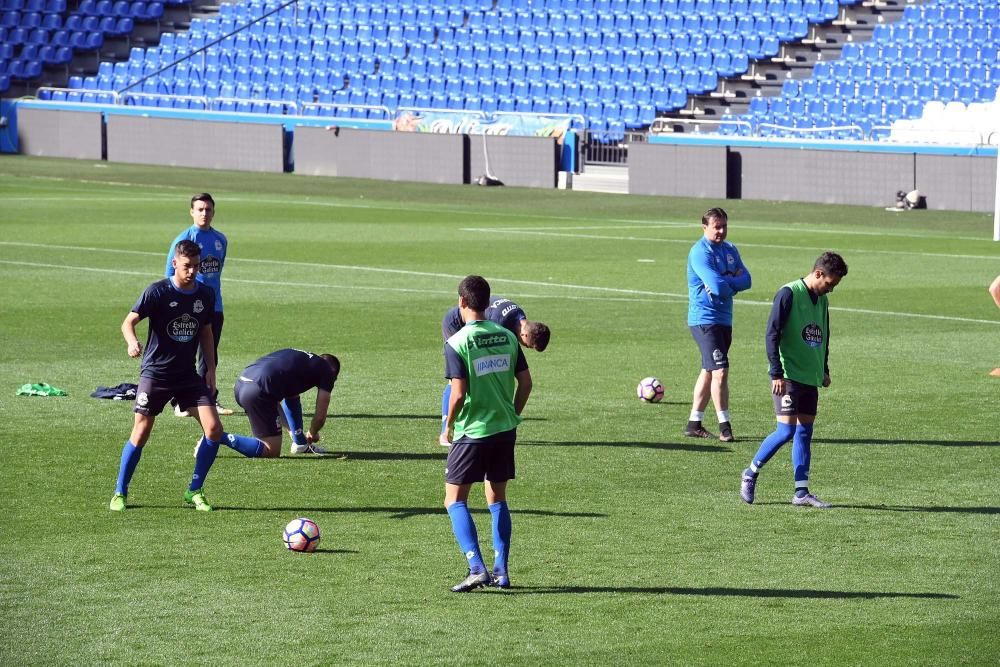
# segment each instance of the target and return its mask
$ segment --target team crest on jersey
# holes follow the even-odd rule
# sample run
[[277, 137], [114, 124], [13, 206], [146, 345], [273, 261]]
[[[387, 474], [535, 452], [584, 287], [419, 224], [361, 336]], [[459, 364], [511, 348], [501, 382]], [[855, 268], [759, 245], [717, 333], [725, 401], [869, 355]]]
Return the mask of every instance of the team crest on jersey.
[[199, 313], [203, 312], [204, 308], [202, 301], [199, 299], [194, 302], [193, 306], [193, 310], [195, 313]]
[[803, 328], [801, 333], [803, 341], [810, 347], [815, 348], [823, 344], [823, 331], [816, 323], [809, 323]]
[[215, 244], [215, 250], [221, 252], [223, 248], [221, 240], [216, 239]]
[[149, 398], [146, 392], [140, 392], [136, 398], [136, 404], [141, 407], [146, 407], [149, 402]]
[[727, 265], [731, 268], [735, 265], [736, 261], [734, 255], [730, 254], [727, 253], [726, 258]]
[[188, 313], [184, 313], [167, 324], [167, 335], [172, 339], [179, 342], [189, 342], [195, 338], [199, 328], [199, 321]]

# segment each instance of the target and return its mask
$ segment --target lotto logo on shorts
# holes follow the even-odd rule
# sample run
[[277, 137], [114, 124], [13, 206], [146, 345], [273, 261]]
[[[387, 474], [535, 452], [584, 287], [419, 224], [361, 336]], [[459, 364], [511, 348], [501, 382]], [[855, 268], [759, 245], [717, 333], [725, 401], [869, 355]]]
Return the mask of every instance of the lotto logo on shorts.
[[509, 355], [491, 355], [474, 360], [474, 366], [477, 376], [481, 376], [493, 373], [504, 372], [510, 370], [510, 359]]

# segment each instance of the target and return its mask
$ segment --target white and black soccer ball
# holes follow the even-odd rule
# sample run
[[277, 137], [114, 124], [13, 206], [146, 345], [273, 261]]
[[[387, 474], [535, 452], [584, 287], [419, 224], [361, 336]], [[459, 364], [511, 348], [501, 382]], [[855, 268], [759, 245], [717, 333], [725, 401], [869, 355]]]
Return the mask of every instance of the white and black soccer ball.
[[288, 550], [296, 552], [314, 552], [320, 541], [320, 530], [317, 524], [313, 521], [307, 518], [300, 517], [289, 522], [284, 529], [283, 534], [283, 541]]
[[640, 381], [637, 387], [637, 395], [643, 402], [656, 403], [662, 401], [665, 391], [664, 387], [658, 378], [652, 377], [646, 377]]

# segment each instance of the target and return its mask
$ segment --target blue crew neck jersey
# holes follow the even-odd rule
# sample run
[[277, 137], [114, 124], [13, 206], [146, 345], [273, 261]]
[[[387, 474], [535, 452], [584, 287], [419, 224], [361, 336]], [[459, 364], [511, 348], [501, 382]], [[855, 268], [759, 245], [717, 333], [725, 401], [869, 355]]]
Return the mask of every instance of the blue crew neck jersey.
[[215, 308], [217, 312], [223, 312], [223, 304], [221, 286], [221, 277], [228, 247], [228, 242], [225, 235], [213, 227], [203, 231], [197, 225], [193, 225], [176, 237], [168, 251], [165, 274], [168, 279], [174, 275], [174, 269], [171, 262], [177, 244], [182, 241], [188, 240], [197, 244], [201, 250], [199, 272], [197, 276], [197, 281], [211, 288], [215, 294], [216, 299]]

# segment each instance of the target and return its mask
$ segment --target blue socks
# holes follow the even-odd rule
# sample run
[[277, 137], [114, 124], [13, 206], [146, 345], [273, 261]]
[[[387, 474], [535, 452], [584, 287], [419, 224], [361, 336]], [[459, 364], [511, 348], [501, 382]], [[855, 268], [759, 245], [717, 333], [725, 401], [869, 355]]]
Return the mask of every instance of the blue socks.
[[792, 451], [792, 461], [796, 491], [796, 495], [806, 495], [808, 491], [808, 484], [811, 455], [811, 440], [813, 433], [813, 424], [798, 424], [795, 430]]
[[129, 484], [142, 454], [142, 448], [135, 446], [129, 439], [124, 445], [121, 455], [119, 472], [116, 487], [116, 493], [124, 495], [127, 495]]
[[208, 473], [217, 456], [220, 443], [213, 441], [206, 437], [203, 437], [195, 459], [195, 466], [189, 490], [194, 491], [202, 488]]
[[304, 432], [304, 425], [300, 398], [297, 396], [293, 398], [288, 398], [281, 401], [281, 406], [291, 431], [293, 443], [297, 445], [303, 445], [307, 444]]
[[[475, 573], [486, 572], [486, 567], [480, 550], [476, 527], [466, 503], [459, 501], [450, 505], [447, 509], [455, 536], [468, 562], [470, 572]], [[492, 529], [495, 558], [492, 572], [506, 574], [508, 567], [508, 558], [512, 529], [511, 516], [507, 502], [503, 501], [488, 506], [492, 517]]]
[[770, 434], [761, 444], [754, 458], [750, 468], [751, 472], [755, 475], [763, 465], [767, 463], [780, 448], [789, 441], [793, 439], [796, 431], [795, 426], [778, 421], [775, 431]]
[[441, 433], [445, 433], [448, 411], [451, 389], [450, 381], [445, 387], [442, 398], [441, 415], [442, 415], [441, 422]]
[[451, 519], [453, 531], [460, 547], [468, 562], [470, 572], [476, 574], [485, 572], [486, 568], [480, 550], [475, 524], [465, 502], [458, 501], [448, 506], [447, 511]]
[[[264, 443], [257, 438], [225, 433], [223, 433], [222, 443], [249, 458], [253, 458], [260, 457], [264, 449]], [[208, 439], [203, 438], [203, 443]]]
[[493, 541], [495, 560], [493, 568], [494, 573], [507, 573], [508, 558], [512, 529], [510, 512], [506, 501], [502, 501], [488, 506], [492, 516]]

